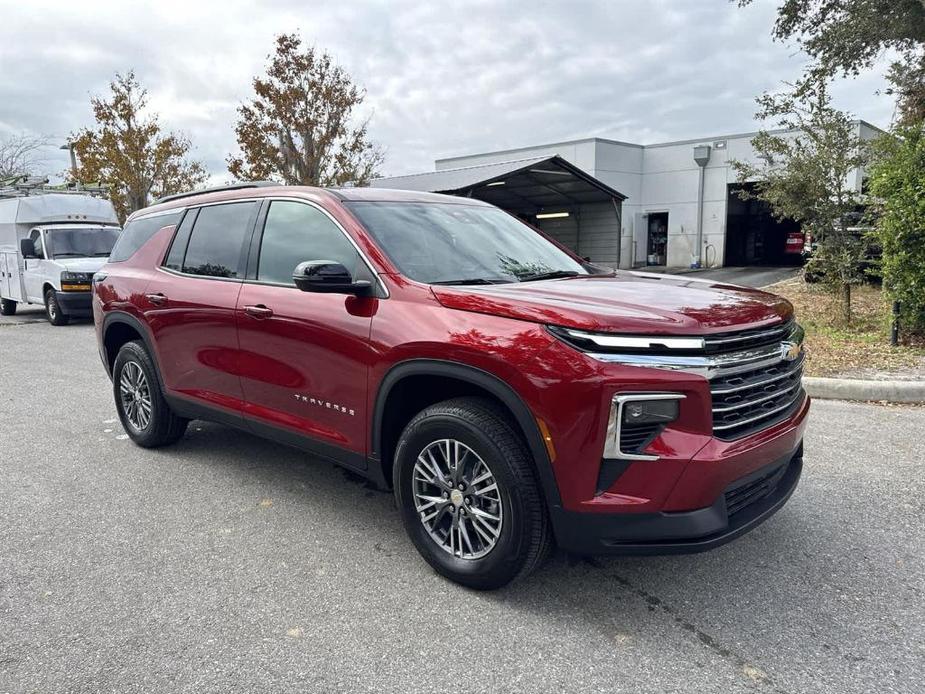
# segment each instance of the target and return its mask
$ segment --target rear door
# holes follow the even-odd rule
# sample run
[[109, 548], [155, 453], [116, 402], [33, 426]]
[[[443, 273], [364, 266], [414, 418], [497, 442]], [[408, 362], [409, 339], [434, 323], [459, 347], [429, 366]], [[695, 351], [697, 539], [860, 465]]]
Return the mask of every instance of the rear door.
[[344, 295], [303, 292], [296, 288], [291, 277], [296, 266], [303, 261], [324, 260], [340, 262], [357, 275], [371, 278], [370, 271], [346, 233], [317, 205], [292, 200], [272, 200], [265, 204], [251, 250], [247, 279], [238, 298], [237, 316], [239, 329], [241, 378], [246, 402], [244, 411], [255, 430], [267, 425], [314, 439], [319, 451], [360, 467], [365, 467], [367, 374], [373, 356], [369, 341], [370, 326], [379, 299]]
[[241, 201], [191, 208], [180, 223], [163, 266], [156, 271], [139, 302], [155, 339], [162, 374], [167, 388], [175, 394], [238, 415], [242, 407], [243, 397], [238, 373], [238, 346], [235, 310], [245, 271], [247, 249], [253, 229], [259, 204], [253, 201]]

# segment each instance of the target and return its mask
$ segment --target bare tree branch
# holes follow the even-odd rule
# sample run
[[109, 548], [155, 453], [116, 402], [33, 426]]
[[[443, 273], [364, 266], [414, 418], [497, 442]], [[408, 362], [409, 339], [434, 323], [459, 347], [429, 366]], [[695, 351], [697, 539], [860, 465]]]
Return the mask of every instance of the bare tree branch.
[[40, 151], [51, 144], [51, 139], [44, 136], [35, 136], [21, 133], [0, 138], [0, 177], [5, 178], [13, 176], [30, 175], [36, 175], [38, 169], [44, 165], [46, 161]]

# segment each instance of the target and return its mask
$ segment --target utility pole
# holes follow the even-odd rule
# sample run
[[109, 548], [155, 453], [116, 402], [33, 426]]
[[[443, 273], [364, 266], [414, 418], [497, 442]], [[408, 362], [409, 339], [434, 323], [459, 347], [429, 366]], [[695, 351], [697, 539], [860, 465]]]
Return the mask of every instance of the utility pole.
[[77, 175], [77, 166], [76, 155], [72, 141], [61, 146], [60, 149], [69, 151], [72, 177], [75, 183], [75, 189], [80, 191], [80, 184]]

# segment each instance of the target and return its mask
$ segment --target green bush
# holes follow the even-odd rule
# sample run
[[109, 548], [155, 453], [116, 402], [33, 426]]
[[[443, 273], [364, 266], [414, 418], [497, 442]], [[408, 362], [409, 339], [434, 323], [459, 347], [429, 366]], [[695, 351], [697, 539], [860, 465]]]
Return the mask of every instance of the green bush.
[[908, 331], [925, 335], [925, 121], [914, 125], [898, 128], [891, 134], [883, 137], [875, 144], [875, 159], [870, 171], [870, 191], [875, 197], [877, 210], [876, 233], [882, 247], [882, 271], [884, 287], [891, 297], [901, 303], [901, 326]]

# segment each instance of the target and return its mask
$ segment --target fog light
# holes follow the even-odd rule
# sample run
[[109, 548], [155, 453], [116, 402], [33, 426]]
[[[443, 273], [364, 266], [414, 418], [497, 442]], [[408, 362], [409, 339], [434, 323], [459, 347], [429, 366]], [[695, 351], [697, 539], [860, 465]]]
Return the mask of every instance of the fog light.
[[627, 402], [623, 409], [623, 422], [628, 425], [659, 424], [666, 424], [677, 419], [679, 411], [678, 399], [660, 400], [641, 400]]
[[653, 426], [656, 433], [664, 426], [678, 418], [679, 414], [679, 403], [685, 396], [679, 393], [624, 393], [615, 395], [612, 400], [607, 425], [603, 457], [607, 459], [640, 460], [652, 461], [658, 460], [658, 456], [643, 453], [633, 450], [622, 450], [622, 431], [624, 427], [629, 431], [634, 427]]

